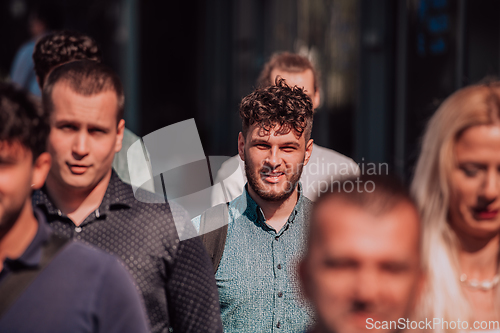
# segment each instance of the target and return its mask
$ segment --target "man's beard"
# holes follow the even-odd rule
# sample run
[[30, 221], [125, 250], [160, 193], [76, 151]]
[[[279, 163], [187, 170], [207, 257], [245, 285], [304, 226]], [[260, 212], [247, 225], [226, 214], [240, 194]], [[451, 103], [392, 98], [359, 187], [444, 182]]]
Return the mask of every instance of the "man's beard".
[[286, 183], [287, 184], [286, 188], [279, 192], [270, 191], [262, 184], [261, 173], [264, 170], [268, 172], [272, 171], [270, 167], [264, 166], [254, 173], [252, 166], [248, 164], [249, 159], [246, 156], [246, 151], [245, 153], [245, 171], [248, 182], [249, 185], [252, 189], [258, 196], [264, 200], [276, 202], [277, 201], [284, 201], [290, 197], [294, 192], [300, 179], [302, 172], [303, 166], [302, 162], [298, 167], [297, 172], [290, 175], [290, 178], [288, 178], [288, 174], [284, 173], [287, 178]]

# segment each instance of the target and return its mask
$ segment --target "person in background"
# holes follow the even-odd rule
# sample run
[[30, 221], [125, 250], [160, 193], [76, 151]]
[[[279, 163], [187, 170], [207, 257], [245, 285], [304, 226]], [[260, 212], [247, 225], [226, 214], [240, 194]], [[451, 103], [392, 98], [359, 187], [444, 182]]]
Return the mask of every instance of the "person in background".
[[31, 39], [20, 47], [14, 58], [10, 73], [11, 81], [20, 87], [28, 91], [35, 96], [40, 97], [41, 95], [41, 90], [37, 82], [32, 55], [37, 40], [52, 30], [60, 28], [61, 15], [55, 6], [47, 4], [41, 3], [33, 9], [29, 16], [29, 30], [31, 37]]
[[[422, 317], [435, 318], [450, 322], [459, 319], [473, 331], [481, 327], [474, 327], [474, 321], [500, 321], [499, 255], [500, 251], [500, 82], [493, 81], [462, 88], [446, 99], [431, 118], [424, 134], [422, 148], [417, 164], [411, 188], [423, 220], [424, 260], [429, 276], [429, 281], [421, 306]], [[463, 326], [456, 328], [444, 324], [436, 326], [436, 331], [466, 330]], [[499, 330], [499, 326], [488, 328]]]
[[[273, 54], [269, 61], [264, 66], [257, 83], [257, 87], [266, 87], [272, 85], [277, 77], [284, 78], [289, 86], [297, 86], [303, 89], [311, 100], [314, 111], [320, 106], [320, 90], [318, 74], [310, 61], [305, 57], [287, 52]], [[358, 174], [358, 167], [353, 160], [333, 150], [313, 144], [312, 155], [308, 165], [304, 167], [301, 180], [305, 197], [314, 201], [321, 192], [320, 187], [335, 180]], [[243, 162], [237, 154], [222, 165], [215, 179], [222, 181], [222, 189], [215, 186], [211, 194], [211, 202], [212, 206], [232, 200], [242, 194], [246, 179]]]
[[122, 182], [112, 168], [113, 155], [120, 150], [124, 127], [124, 93], [120, 80], [112, 70], [96, 61], [80, 60], [61, 65], [52, 70], [44, 84], [42, 99], [44, 109], [51, 112], [51, 132], [47, 145], [53, 161], [45, 186], [34, 194], [33, 204], [44, 212], [51, 226], [58, 234], [90, 243], [120, 257], [132, 274], [142, 294], [153, 332], [166, 332], [171, 328], [176, 332], [222, 332], [217, 290], [209, 257], [198, 237], [190, 238], [181, 242], [180, 239], [192, 226], [185, 210], [177, 204], [154, 201], [154, 194], [140, 190], [134, 193], [131, 186]]
[[142, 302], [130, 274], [116, 258], [95, 248], [54, 235], [41, 211], [32, 207], [31, 197], [33, 191], [42, 187], [51, 165], [51, 157], [45, 150], [50, 128], [48, 114], [40, 111], [29, 99], [25, 93], [0, 82], [0, 332], [16, 332], [20, 333], [43, 332], [57, 333], [70, 332], [128, 332], [132, 333], [149, 332]]
[[315, 323], [308, 332], [312, 333], [397, 332], [403, 330], [407, 324], [406, 319], [410, 319], [424, 282], [424, 276], [420, 260], [420, 221], [415, 204], [399, 181], [391, 176], [363, 176], [352, 178], [331, 185], [314, 204], [307, 239], [306, 253], [299, 266], [299, 272], [303, 294], [314, 309]]
[[[53, 69], [65, 63], [76, 60], [90, 60], [98, 62], [102, 62], [102, 56], [101, 51], [96, 41], [89, 36], [73, 31], [64, 30], [51, 33], [45, 36], [38, 41], [33, 52], [33, 59], [36, 76], [40, 89], [43, 88], [46, 78]], [[115, 156], [113, 163], [113, 167], [119, 176], [125, 183], [130, 184], [130, 175], [128, 165], [127, 151], [130, 146], [140, 138], [127, 128], [125, 128], [122, 143], [122, 148]], [[150, 188], [146, 186], [144, 188], [154, 193], [153, 184], [149, 184]]]

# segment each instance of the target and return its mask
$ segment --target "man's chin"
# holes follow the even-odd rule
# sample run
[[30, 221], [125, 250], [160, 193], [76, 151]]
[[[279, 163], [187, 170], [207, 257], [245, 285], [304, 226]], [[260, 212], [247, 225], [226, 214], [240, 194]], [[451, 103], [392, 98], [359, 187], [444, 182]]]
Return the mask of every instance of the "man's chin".
[[287, 199], [293, 194], [295, 189], [291, 190], [275, 189], [263, 188], [265, 189], [260, 189], [255, 192], [263, 199], [267, 201], [283, 201]]

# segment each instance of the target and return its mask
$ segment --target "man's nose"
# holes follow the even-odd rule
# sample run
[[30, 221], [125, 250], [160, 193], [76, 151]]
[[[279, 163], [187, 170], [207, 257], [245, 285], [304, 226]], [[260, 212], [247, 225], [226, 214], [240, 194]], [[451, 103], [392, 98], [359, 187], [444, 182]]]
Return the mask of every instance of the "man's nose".
[[266, 161], [266, 162], [273, 170], [280, 166], [282, 162], [281, 156], [280, 152], [279, 147], [272, 147], [269, 151]]
[[366, 268], [359, 271], [355, 279], [354, 296], [355, 302], [358, 307], [363, 307], [363, 310], [366, 310], [374, 304], [379, 296], [379, 291], [381, 287], [380, 282], [379, 274], [372, 269]]
[[89, 151], [89, 136], [87, 132], [82, 130], [83, 131], [80, 131], [75, 135], [72, 147], [72, 152], [73, 154], [76, 159], [80, 159], [88, 155]]

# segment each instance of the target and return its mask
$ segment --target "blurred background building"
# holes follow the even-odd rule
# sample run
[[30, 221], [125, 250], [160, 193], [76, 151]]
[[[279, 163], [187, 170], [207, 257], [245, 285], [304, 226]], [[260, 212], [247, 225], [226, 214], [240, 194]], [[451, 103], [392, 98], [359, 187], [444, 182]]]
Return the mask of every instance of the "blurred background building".
[[126, 87], [126, 126], [141, 136], [168, 125], [194, 117], [207, 155], [233, 156], [237, 153], [237, 137], [240, 127], [238, 104], [242, 97], [251, 92], [261, 68], [274, 51], [290, 51], [308, 55], [321, 73], [322, 104], [315, 120], [313, 137], [317, 143], [353, 157], [357, 162], [386, 162], [406, 178], [410, 177], [418, 152], [419, 139], [427, 120], [444, 98], [463, 85], [476, 82], [488, 75], [498, 75], [500, 67], [500, 2], [496, 0], [214, 0], [166, 1], [112, 0], [65, 1], [0, 0], [0, 79], [7, 79], [16, 51], [30, 38], [28, 23], [31, 10], [39, 5], [50, 6], [60, 15], [60, 27], [80, 31], [94, 37], [103, 49], [104, 61], [119, 73]]

